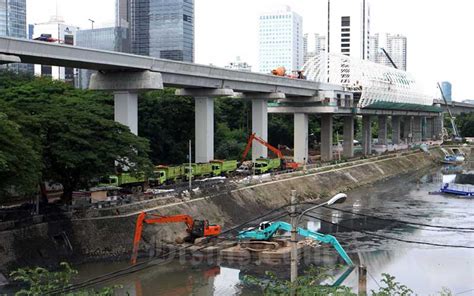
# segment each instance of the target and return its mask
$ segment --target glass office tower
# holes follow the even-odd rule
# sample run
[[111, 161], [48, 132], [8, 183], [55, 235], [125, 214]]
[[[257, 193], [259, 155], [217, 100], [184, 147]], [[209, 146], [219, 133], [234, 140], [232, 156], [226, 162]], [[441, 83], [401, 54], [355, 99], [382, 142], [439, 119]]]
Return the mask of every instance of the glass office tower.
[[190, 62], [194, 62], [194, 0], [130, 0], [130, 22], [132, 45], [132, 52], [136, 54], [145, 55], [159, 58]]

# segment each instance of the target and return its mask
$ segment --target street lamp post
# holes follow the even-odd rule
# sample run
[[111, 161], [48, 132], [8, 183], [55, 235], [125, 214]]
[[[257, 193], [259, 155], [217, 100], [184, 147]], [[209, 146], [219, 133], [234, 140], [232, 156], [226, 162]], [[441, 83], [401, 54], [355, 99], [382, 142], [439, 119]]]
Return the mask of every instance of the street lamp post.
[[[343, 203], [347, 199], [347, 195], [343, 193], [339, 193], [335, 195], [327, 201], [318, 205], [316, 205], [305, 210], [298, 216], [296, 218], [296, 211], [295, 207], [296, 201], [296, 192], [297, 191], [293, 190], [291, 200], [291, 222], [292, 226], [291, 237], [291, 268], [290, 272], [291, 276], [291, 281], [293, 284], [296, 280], [298, 275], [297, 266], [297, 241], [296, 237], [297, 233], [297, 228], [301, 219], [306, 213], [314, 210], [321, 207], [338, 203]], [[294, 291], [292, 288], [292, 295], [294, 295]]]
[[91, 22], [91, 26], [93, 30], [94, 28], [94, 26], [95, 20], [91, 19], [87, 19]]

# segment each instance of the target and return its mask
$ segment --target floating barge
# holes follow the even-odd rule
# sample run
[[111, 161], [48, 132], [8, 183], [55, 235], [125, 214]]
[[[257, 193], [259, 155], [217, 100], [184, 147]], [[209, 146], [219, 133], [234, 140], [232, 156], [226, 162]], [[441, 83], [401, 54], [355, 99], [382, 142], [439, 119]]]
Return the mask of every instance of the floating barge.
[[447, 194], [468, 197], [474, 197], [474, 186], [464, 185], [459, 185], [451, 183], [447, 183], [443, 185], [443, 186], [440, 190], [440, 192]]

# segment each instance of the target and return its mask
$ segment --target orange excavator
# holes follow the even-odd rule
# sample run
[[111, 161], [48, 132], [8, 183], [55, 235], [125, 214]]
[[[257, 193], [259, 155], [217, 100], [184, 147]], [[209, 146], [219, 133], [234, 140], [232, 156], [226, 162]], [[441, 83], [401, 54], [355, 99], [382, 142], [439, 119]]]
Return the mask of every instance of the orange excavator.
[[[194, 243], [196, 238], [218, 236], [221, 232], [221, 225], [210, 225], [208, 220], [194, 220], [190, 215], [184, 215], [162, 216], [141, 212], [138, 216], [136, 224], [135, 232], [134, 236], [132, 256], [131, 261], [133, 266], [136, 262], [138, 254], [139, 244], [142, 236], [143, 224], [170, 223], [184, 222], [187, 227], [186, 231], [190, 234], [185, 239], [186, 242]], [[147, 215], [152, 216], [147, 219]]]
[[247, 145], [243, 154], [242, 159], [242, 163], [244, 162], [249, 152], [254, 140], [266, 147], [270, 150], [280, 159], [282, 163], [283, 169], [287, 169], [296, 170], [299, 166], [299, 164], [295, 162], [290, 162], [286, 161], [281, 151], [264, 140], [256, 135], [256, 133], [252, 133], [248, 140]]

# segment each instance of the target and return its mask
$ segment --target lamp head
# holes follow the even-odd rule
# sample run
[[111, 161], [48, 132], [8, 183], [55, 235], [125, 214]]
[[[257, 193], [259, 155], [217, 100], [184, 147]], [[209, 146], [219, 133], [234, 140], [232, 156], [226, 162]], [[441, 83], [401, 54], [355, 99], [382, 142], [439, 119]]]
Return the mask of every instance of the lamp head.
[[327, 205], [330, 205], [338, 203], [342, 203], [347, 199], [347, 195], [344, 193], [338, 193], [330, 199], [327, 203]]

